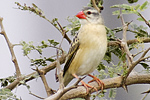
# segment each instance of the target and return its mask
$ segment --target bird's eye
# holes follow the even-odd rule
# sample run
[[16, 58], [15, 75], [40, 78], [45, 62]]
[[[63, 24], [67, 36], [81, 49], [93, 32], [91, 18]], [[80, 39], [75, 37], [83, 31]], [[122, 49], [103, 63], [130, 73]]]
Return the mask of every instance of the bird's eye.
[[86, 13], [89, 15], [92, 13], [89, 11]]

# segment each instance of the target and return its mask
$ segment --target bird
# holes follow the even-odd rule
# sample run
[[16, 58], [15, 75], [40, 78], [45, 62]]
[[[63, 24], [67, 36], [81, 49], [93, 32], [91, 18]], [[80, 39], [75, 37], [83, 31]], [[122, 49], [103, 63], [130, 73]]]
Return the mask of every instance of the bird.
[[[89, 75], [89, 76], [93, 78], [93, 80], [89, 82], [96, 81], [99, 85], [103, 85], [103, 83], [101, 80], [94, 76], [89, 73], [91, 73], [95, 70], [100, 63], [104, 56], [106, 52], [107, 48], [107, 38], [106, 31], [103, 19], [101, 15], [95, 8], [91, 7], [85, 7], [75, 16], [79, 19], [81, 26], [78, 33], [75, 35], [72, 42], [67, 56], [66, 59], [63, 72], [63, 80], [64, 86], [67, 86], [72, 79], [75, 78], [80, 79], [79, 76]], [[83, 85], [84, 85], [88, 93], [88, 87], [93, 88], [93, 87], [87, 84], [82, 80], [80, 81], [82, 84]], [[95, 90], [97, 89], [95, 88], [94, 88]]]

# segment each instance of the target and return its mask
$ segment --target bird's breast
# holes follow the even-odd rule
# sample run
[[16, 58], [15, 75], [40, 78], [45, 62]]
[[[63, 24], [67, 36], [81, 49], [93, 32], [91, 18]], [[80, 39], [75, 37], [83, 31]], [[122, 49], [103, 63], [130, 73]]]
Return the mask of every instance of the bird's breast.
[[88, 26], [82, 27], [79, 34], [78, 33], [79, 37], [80, 47], [79, 46], [78, 54], [83, 55], [79, 58], [81, 62], [82, 60], [82, 62], [78, 68], [76, 74], [79, 75], [83, 75], [93, 72], [99, 64], [100, 62], [103, 58], [105, 54], [107, 47], [107, 40], [105, 27], [102, 25], [98, 26], [90, 26], [90, 27]]

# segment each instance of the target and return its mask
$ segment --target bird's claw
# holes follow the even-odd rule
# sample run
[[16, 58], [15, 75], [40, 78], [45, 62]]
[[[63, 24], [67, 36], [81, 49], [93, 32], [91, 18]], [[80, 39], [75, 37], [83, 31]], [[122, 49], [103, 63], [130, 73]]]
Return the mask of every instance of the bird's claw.
[[90, 83], [94, 81], [96, 81], [101, 88], [101, 91], [103, 91], [104, 87], [104, 83], [98, 78], [92, 75], [88, 74], [89, 76], [93, 78], [92, 80], [87, 83]]
[[86, 88], [87, 94], [89, 94], [89, 88], [93, 88], [94, 90], [98, 92], [98, 90], [94, 87], [88, 84], [87, 84], [83, 81], [81, 81], [82, 85]]

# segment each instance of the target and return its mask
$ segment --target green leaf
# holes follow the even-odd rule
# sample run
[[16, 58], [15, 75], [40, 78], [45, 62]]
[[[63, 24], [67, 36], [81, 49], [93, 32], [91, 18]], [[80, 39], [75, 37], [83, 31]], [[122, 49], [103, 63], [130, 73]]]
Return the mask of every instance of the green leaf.
[[72, 18], [68, 17], [67, 19], [69, 23], [70, 21], [70, 24], [66, 26], [67, 31], [71, 31], [71, 35], [73, 35], [77, 34], [79, 29], [81, 25], [79, 22], [79, 20], [75, 17]]
[[114, 15], [119, 15], [120, 13], [120, 11], [118, 10], [114, 11], [111, 13]]
[[0, 79], [1, 85], [1, 87], [5, 87], [6, 86], [10, 83], [11, 83], [16, 79], [15, 76], [8, 76], [10, 77]]
[[138, 63], [140, 64], [146, 69], [150, 68], [149, 67], [149, 65], [145, 63]]
[[123, 5], [114, 5], [110, 7], [113, 8], [121, 8], [128, 9], [128, 10], [132, 8], [131, 6], [126, 4], [121, 4]]
[[139, 21], [144, 21], [144, 19], [140, 17], [136, 19]]
[[138, 10], [140, 7], [140, 5], [138, 4], [133, 8], [136, 10]]
[[129, 3], [135, 3], [139, 0], [128, 0]]
[[126, 53], [125, 53], [121, 55], [120, 59], [121, 61], [125, 61], [126, 59]]
[[111, 61], [111, 52], [107, 51], [105, 54], [105, 55], [103, 59], [107, 61], [107, 63], [110, 63]]
[[51, 58], [47, 58], [46, 61], [50, 61], [51, 62], [55, 61], [55, 60]]
[[116, 88], [111, 88], [109, 92], [109, 98], [115, 98], [116, 96]]
[[149, 4], [148, 1], [146, 1], [140, 6], [140, 10], [143, 10], [147, 8], [146, 6]]
[[20, 99], [16, 98], [16, 94], [15, 96], [11, 91], [12, 90], [6, 89], [2, 88], [4, 89], [0, 89], [0, 100], [18, 100]]
[[101, 63], [98, 65], [97, 71], [98, 70], [99, 71], [103, 69], [104, 71], [105, 69], [105, 65]]
[[60, 43], [59, 42], [55, 42], [54, 40], [49, 40], [48, 38], [49, 43], [54, 46], [56, 46]]

